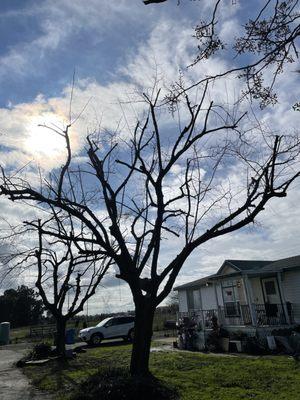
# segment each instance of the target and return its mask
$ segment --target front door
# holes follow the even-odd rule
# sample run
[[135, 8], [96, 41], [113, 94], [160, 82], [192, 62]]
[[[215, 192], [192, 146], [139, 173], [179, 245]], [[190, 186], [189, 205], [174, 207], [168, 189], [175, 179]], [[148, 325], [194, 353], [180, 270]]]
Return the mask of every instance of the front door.
[[283, 307], [282, 307], [278, 284], [276, 277], [272, 277], [268, 278], [262, 278], [262, 287], [264, 295], [265, 303], [265, 316], [267, 324], [275, 325], [285, 323], [285, 317]]
[[279, 292], [278, 285], [276, 277], [272, 277], [270, 278], [266, 278], [262, 279], [262, 283], [265, 301], [265, 303], [272, 304], [281, 304], [281, 301]]

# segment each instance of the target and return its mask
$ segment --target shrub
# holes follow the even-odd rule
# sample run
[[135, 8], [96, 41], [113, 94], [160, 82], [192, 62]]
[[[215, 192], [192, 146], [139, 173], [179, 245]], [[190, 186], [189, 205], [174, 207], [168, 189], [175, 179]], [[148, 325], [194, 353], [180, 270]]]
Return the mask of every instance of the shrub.
[[29, 359], [34, 360], [38, 360], [47, 358], [51, 355], [52, 351], [51, 347], [49, 344], [45, 343], [40, 343], [36, 345], [35, 345], [29, 356]]
[[245, 339], [244, 346], [244, 351], [247, 353], [256, 355], [260, 355], [269, 354], [268, 348], [267, 347], [266, 340], [261, 339], [257, 336], [251, 337], [253, 336], [249, 336]]
[[46, 343], [40, 343], [36, 345], [35, 345], [31, 351], [16, 363], [16, 366], [20, 368], [24, 367], [27, 361], [31, 361], [44, 359], [50, 357], [52, 354], [52, 350], [50, 345]]

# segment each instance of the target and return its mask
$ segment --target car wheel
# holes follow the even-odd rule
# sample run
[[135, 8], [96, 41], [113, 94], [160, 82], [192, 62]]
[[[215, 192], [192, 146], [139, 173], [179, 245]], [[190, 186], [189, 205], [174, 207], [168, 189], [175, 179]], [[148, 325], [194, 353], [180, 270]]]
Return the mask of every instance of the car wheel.
[[102, 335], [96, 333], [94, 334], [93, 334], [90, 340], [90, 344], [94, 346], [96, 346], [100, 344], [103, 338]]
[[128, 337], [127, 335], [128, 341], [132, 342], [134, 339], [134, 329], [131, 329], [128, 333]]

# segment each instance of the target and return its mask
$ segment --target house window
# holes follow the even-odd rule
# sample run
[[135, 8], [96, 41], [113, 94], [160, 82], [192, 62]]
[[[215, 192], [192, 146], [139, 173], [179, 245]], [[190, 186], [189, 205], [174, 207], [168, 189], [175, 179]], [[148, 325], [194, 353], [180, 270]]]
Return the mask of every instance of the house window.
[[237, 302], [226, 302], [228, 303], [224, 303], [225, 311], [225, 315], [226, 317], [230, 317], [239, 316], [239, 306]]
[[224, 302], [233, 302], [235, 299], [234, 292], [234, 288], [232, 287], [227, 287], [229, 288], [224, 288], [223, 291], [224, 298]]

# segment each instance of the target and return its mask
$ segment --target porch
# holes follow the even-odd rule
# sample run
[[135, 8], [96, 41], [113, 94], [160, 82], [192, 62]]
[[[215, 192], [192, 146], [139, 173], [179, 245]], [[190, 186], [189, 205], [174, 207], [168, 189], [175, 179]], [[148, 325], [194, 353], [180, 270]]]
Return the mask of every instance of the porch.
[[247, 304], [241, 304], [237, 302], [237, 303], [226, 304], [225, 306], [220, 306], [216, 308], [207, 310], [195, 309], [185, 312], [178, 312], [178, 320], [187, 317], [191, 319], [196, 323], [200, 325], [202, 329], [210, 329], [212, 326], [213, 317], [217, 317], [218, 324], [224, 326], [251, 326], [255, 327], [291, 325], [295, 324], [292, 303], [286, 303], [285, 305], [279, 304], [252, 304], [251, 306]]

